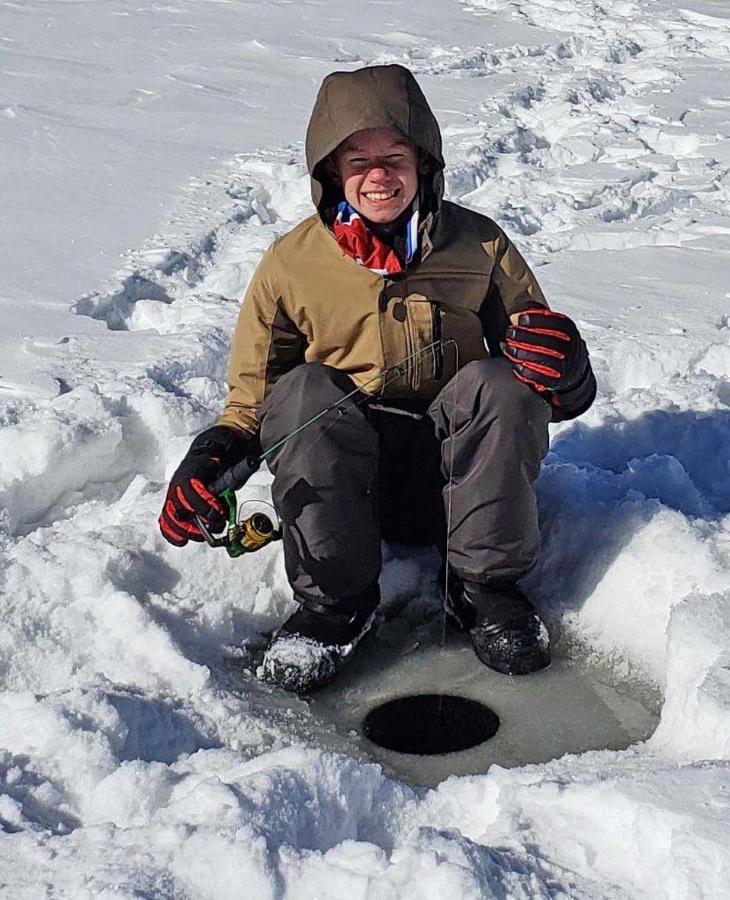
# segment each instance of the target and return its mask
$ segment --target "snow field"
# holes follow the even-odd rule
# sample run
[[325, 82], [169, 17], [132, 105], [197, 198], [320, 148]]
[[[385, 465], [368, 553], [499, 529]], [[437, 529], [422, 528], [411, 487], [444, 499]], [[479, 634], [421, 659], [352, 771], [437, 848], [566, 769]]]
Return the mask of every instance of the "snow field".
[[[339, 48], [346, 64], [397, 61], [410, 65], [427, 86], [448, 79], [478, 84], [484, 99], [445, 128], [449, 197], [495, 216], [525, 250], [554, 306], [576, 318], [589, 345], [600, 382], [600, 398], [584, 419], [557, 427], [539, 486], [545, 550], [529, 586], [561, 645], [610, 667], [616, 679], [656, 685], [663, 697], [660, 727], [646, 745], [447, 781], [429, 793], [388, 780], [299, 702], [258, 683], [247, 669], [247, 651], [286, 616], [290, 604], [279, 546], [273, 545], [243, 561], [197, 546], [180, 551], [163, 543], [155, 524], [167, 479], [195, 433], [214, 420], [222, 401], [227, 345], [241, 295], [264, 248], [311, 210], [300, 144], [240, 154], [208, 177], [191, 180], [164, 230], [130, 258], [105, 289], [76, 298], [66, 321], [54, 314], [41, 334], [46, 389], [9, 392], [0, 412], [0, 482], [4, 611], [0, 640], [0, 881], [7, 896], [257, 898], [722, 897], [729, 878], [730, 695], [730, 330], [727, 286], [729, 129], [720, 85], [728, 73], [730, 19], [656, 3], [465, 0], [475, 18], [463, 46], [416, 45], [405, 35], [366, 57], [364, 45]], [[387, 607], [418, 616], [423, 606], [408, 597], [422, 581], [407, 561], [390, 556], [384, 575]], [[497, 15], [522, 22], [523, 41], [510, 46], [488, 46], [490, 21]], [[266, 497], [266, 473], [253, 481], [251, 495]]]

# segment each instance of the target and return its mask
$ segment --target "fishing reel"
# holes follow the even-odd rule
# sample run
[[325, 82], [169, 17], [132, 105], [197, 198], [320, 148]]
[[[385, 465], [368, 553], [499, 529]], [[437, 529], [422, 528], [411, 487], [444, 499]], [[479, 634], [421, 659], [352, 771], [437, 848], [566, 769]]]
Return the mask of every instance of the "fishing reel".
[[[245, 501], [239, 509], [235, 492], [231, 489], [226, 489], [219, 495], [226, 508], [227, 524], [225, 532], [220, 535], [214, 535], [200, 516], [196, 516], [196, 522], [210, 547], [225, 547], [229, 556], [233, 558], [259, 550], [273, 541], [281, 538], [281, 531], [277, 516], [270, 504], [259, 501]], [[246, 515], [246, 507], [259, 506], [267, 506], [272, 511], [273, 517], [259, 509], [252, 511], [250, 515]]]

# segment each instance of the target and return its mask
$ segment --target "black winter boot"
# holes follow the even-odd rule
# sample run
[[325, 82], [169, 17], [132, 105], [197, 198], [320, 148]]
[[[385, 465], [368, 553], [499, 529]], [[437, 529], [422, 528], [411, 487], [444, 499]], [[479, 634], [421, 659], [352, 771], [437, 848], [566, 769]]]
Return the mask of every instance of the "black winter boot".
[[367, 605], [351, 612], [343, 612], [318, 604], [303, 605], [285, 622], [274, 636], [264, 655], [262, 664], [257, 673], [260, 678], [286, 690], [300, 694], [305, 694], [330, 682], [338, 674], [361, 640], [373, 625], [379, 594], [371, 597]]
[[547, 629], [523, 591], [514, 582], [487, 584], [463, 581], [450, 572], [450, 585], [444, 608], [470, 636], [476, 654], [485, 665], [505, 674], [516, 675], [528, 674], [546, 667], [551, 662]]

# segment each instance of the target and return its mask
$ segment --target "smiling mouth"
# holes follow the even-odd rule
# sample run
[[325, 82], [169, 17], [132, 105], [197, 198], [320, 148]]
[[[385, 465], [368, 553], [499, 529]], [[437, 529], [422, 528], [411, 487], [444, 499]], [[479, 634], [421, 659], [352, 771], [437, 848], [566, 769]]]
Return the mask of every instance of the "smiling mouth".
[[382, 191], [364, 192], [363, 196], [369, 201], [386, 201], [395, 198], [399, 192], [399, 189], [395, 189], [390, 191]]

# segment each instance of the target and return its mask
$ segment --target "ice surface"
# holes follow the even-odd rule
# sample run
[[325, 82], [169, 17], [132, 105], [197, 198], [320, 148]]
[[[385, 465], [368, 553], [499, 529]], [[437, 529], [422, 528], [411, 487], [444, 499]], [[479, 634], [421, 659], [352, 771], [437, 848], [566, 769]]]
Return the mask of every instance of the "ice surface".
[[[3, 607], [0, 647], [0, 884], [7, 897], [384, 898], [717, 898], [726, 896], [730, 864], [730, 419], [729, 166], [730, 13], [720, 1], [466, 0], [461, 3], [243, 2], [0, 0], [0, 505]], [[544, 550], [527, 586], [550, 627], [561, 663], [547, 674], [559, 692], [577, 692], [612, 710], [628, 741], [648, 734], [639, 686], [659, 697], [659, 724], [647, 741], [447, 779], [430, 791], [387, 776], [343, 726], [351, 709], [334, 718], [257, 681], [250, 668], [270, 632], [292, 609], [279, 545], [238, 561], [204, 547], [171, 548], [154, 525], [167, 479], [191, 439], [220, 409], [228, 344], [241, 293], [268, 243], [311, 210], [300, 142], [317, 85], [327, 70], [391, 60], [412, 66], [444, 125], [449, 195], [498, 219], [533, 264], [552, 305], [578, 320], [599, 378], [599, 399], [582, 420], [557, 426], [538, 486]], [[384, 653], [388, 628], [414, 634], [437, 610], [434, 561], [386, 547]], [[455, 645], [441, 658], [426, 647], [383, 663], [421, 680], [439, 673], [474, 686], [471, 658]], [[269, 477], [264, 471], [247, 487], [248, 495], [266, 499]], [[536, 690], [524, 699], [525, 710], [556, 701]]]
[[361, 733], [366, 714], [390, 698], [429, 693], [442, 693], [471, 698], [484, 704], [498, 715], [501, 724], [495, 736], [470, 750], [434, 756], [410, 755], [385, 750], [364, 738], [357, 740], [366, 756], [383, 764], [385, 772], [414, 784], [434, 787], [451, 775], [485, 774], [493, 763], [505, 767], [552, 760], [569, 753], [606, 749], [623, 749], [650, 736], [658, 720], [650, 690], [635, 684], [617, 687], [610, 673], [557, 654], [550, 668], [530, 676], [508, 678], [484, 667], [475, 655], [466, 636], [454, 634], [450, 627], [442, 642], [442, 621], [439, 613], [428, 626], [414, 628], [398, 620], [381, 629], [376, 639], [370, 638], [348, 670], [332, 684], [312, 697], [311, 710], [343, 733]]

